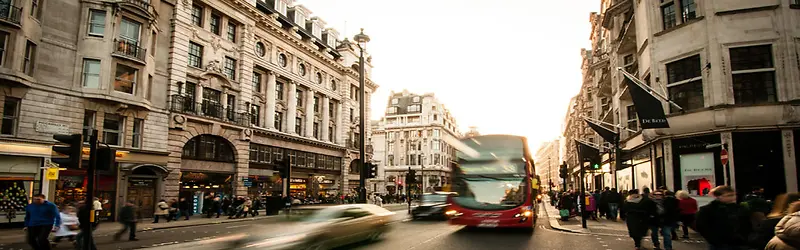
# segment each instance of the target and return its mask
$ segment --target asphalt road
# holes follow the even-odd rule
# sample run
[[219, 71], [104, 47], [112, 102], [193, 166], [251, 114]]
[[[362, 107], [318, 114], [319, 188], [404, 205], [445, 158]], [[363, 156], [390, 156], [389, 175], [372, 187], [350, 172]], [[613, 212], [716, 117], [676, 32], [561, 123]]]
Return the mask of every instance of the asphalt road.
[[[471, 229], [450, 225], [442, 221], [411, 221], [402, 209], [396, 213], [392, 231], [384, 235], [382, 240], [372, 243], [359, 244], [348, 246], [342, 249], [405, 249], [409, 250], [434, 249], [560, 249], [580, 250], [633, 249], [633, 244], [629, 237], [621, 236], [606, 236], [569, 233], [549, 228], [545, 219], [540, 219], [534, 233], [510, 230], [485, 229], [487, 230]], [[271, 219], [235, 222], [139, 232], [136, 236], [141, 240], [133, 242], [124, 240], [114, 241], [111, 234], [96, 235], [98, 249], [137, 249], [174, 244], [250, 232], [261, 225], [266, 225], [270, 230], [280, 230], [287, 222]], [[674, 242], [674, 248], [683, 250], [708, 249], [705, 244], [690, 242]], [[31, 249], [23, 242], [9, 245], [0, 245], [0, 250], [19, 249]], [[63, 242], [59, 249], [70, 249], [67, 242]], [[652, 244], [645, 240], [644, 246], [652, 250]], [[547, 218], [541, 214], [539, 218]]]

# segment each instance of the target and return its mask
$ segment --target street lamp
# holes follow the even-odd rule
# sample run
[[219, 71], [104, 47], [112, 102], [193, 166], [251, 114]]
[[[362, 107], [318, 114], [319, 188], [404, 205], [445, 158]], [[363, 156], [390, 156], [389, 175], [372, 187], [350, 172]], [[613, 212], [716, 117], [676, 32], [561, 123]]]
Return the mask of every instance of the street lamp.
[[365, 183], [366, 177], [366, 171], [364, 171], [365, 161], [365, 121], [366, 117], [365, 110], [365, 71], [364, 52], [366, 45], [371, 39], [364, 33], [362, 28], [360, 33], [354, 36], [354, 40], [358, 47], [360, 52], [359, 61], [359, 112], [360, 116], [359, 123], [359, 171], [360, 175], [359, 182], [359, 203], [366, 203], [366, 187]]

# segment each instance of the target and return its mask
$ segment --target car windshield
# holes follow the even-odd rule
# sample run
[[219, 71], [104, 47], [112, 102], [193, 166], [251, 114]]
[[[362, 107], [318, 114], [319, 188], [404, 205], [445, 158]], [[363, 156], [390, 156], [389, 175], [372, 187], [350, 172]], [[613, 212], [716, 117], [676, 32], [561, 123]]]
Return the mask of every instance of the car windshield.
[[310, 223], [319, 222], [324, 222], [338, 217], [342, 212], [342, 210], [337, 208], [326, 208], [324, 209], [320, 209], [314, 212], [303, 220], [305, 222], [312, 222]]
[[427, 194], [429, 195], [424, 195], [422, 198], [422, 202], [425, 203], [434, 203], [445, 202], [447, 198], [447, 195], [441, 194]]
[[457, 192], [459, 196], [453, 198], [453, 201], [459, 205], [467, 208], [485, 210], [501, 210], [508, 209], [522, 205], [526, 201], [527, 193], [527, 186], [524, 177], [491, 176], [487, 175], [473, 176], [462, 176], [453, 182], [453, 191]]

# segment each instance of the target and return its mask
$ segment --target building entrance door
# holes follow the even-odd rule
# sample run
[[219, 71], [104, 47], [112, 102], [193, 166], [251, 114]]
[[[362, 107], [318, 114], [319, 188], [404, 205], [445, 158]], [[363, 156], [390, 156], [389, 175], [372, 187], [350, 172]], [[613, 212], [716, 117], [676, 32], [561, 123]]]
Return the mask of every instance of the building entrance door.
[[127, 195], [128, 201], [132, 201], [138, 208], [138, 212], [137, 217], [142, 218], [152, 218], [154, 211], [154, 198], [155, 194], [154, 179], [130, 179], [128, 189]]

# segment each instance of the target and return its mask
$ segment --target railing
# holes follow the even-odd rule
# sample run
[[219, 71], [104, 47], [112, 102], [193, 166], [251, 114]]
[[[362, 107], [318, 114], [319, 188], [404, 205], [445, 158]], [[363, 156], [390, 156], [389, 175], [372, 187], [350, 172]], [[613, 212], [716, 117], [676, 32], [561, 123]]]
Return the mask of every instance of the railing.
[[4, 4], [6, 5], [0, 5], [0, 19], [17, 24], [20, 24], [22, 8], [21, 7], [17, 7], [9, 4]]
[[252, 114], [248, 113], [237, 112], [232, 108], [226, 108], [220, 104], [206, 101], [196, 103], [194, 98], [180, 95], [172, 95], [170, 98], [170, 111], [210, 118], [217, 120], [242, 126], [250, 126]]
[[125, 39], [115, 39], [115, 44], [116, 44], [115, 48], [114, 53], [120, 55], [135, 58], [144, 62], [146, 53], [146, 49], [139, 47], [137, 42], [130, 41]]
[[119, 0], [120, 2], [137, 7], [149, 12], [149, 14], [155, 15], [157, 14], [154, 7], [150, 5], [148, 0]]

